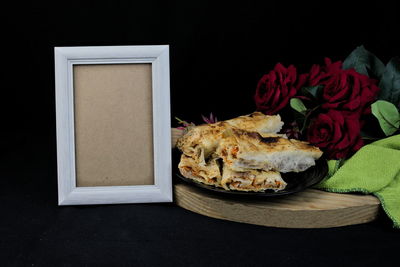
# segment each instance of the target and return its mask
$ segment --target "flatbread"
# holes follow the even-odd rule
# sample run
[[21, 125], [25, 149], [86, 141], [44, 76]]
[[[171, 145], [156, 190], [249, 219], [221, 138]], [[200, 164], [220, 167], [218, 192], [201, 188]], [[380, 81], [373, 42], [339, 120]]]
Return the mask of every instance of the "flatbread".
[[205, 158], [209, 157], [216, 149], [221, 141], [225, 136], [227, 131], [229, 131], [233, 128], [239, 128], [248, 131], [254, 131], [265, 137], [276, 136], [285, 136], [276, 133], [282, 128], [283, 123], [279, 115], [269, 116], [255, 111], [254, 113], [229, 120], [210, 124], [204, 124], [193, 127], [183, 136], [177, 140], [177, 148], [187, 155], [197, 159], [203, 154]]
[[282, 129], [283, 123], [279, 115], [265, 115], [260, 112], [256, 112], [225, 121], [226, 123], [235, 128], [236, 128], [251, 132], [257, 132], [262, 136], [274, 134], [278, 133]]
[[215, 151], [223, 137], [223, 135], [226, 130], [226, 123], [222, 122], [213, 124], [205, 124], [194, 127], [190, 130], [187, 133], [177, 140], [177, 148], [181, 150], [184, 154], [193, 158], [199, 161], [204, 160], [200, 157], [207, 158]]
[[315, 164], [315, 160], [321, 157], [322, 153], [318, 148], [310, 145], [306, 142], [288, 138], [284, 135], [277, 133], [281, 130], [283, 123], [279, 115], [269, 116], [258, 112], [229, 120], [211, 124], [205, 124], [193, 127], [177, 141], [177, 146], [183, 153], [178, 168], [183, 176], [205, 184], [223, 188], [227, 190], [250, 191], [263, 191], [271, 188], [276, 191], [283, 190], [287, 185], [279, 173], [304, 171]]
[[215, 153], [222, 158], [225, 164], [227, 164], [232, 170], [241, 171], [252, 169], [256, 169], [268, 171], [270, 170], [277, 171], [284, 173], [289, 172], [299, 172], [304, 171], [310, 167], [315, 165], [315, 160], [322, 156], [322, 151], [318, 148], [310, 145], [306, 142], [293, 139], [288, 139], [280, 137], [263, 137], [257, 133], [244, 131], [239, 129], [232, 129], [229, 136], [222, 139]]
[[282, 178], [279, 172], [271, 171], [253, 170], [249, 170], [241, 172], [235, 171], [231, 169], [226, 165], [224, 165], [223, 170], [223, 174], [221, 182], [222, 187], [227, 190], [250, 191], [264, 191], [268, 189], [272, 189], [276, 191], [281, 190], [285, 188], [287, 184]]
[[201, 164], [198, 163], [197, 160], [182, 153], [180, 162], [178, 166], [181, 173], [184, 177], [189, 178], [208, 185], [220, 186], [221, 182], [221, 172], [220, 168], [221, 168], [219, 161], [218, 163], [218, 158], [214, 158], [210, 159], [207, 163]]

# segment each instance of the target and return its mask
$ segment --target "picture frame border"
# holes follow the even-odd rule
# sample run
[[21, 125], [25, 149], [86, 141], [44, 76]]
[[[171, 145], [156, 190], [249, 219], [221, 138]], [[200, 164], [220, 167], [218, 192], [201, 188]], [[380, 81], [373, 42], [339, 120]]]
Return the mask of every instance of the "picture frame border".
[[[57, 149], [58, 193], [58, 205], [79, 205], [102, 204], [172, 202], [172, 173], [171, 148], [170, 99], [169, 45], [148, 45], [144, 46], [96, 46], [74, 47], [54, 47], [55, 64], [56, 114]], [[153, 139], [154, 185], [110, 186], [76, 187], [75, 131], [73, 73], [73, 66], [79, 64], [139, 64], [142, 63], [150, 63], [152, 67], [152, 97]]]

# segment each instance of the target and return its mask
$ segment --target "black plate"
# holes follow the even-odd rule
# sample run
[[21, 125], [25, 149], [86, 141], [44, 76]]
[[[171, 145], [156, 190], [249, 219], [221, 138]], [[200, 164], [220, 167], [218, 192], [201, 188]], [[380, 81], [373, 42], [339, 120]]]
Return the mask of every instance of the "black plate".
[[282, 177], [287, 184], [286, 188], [280, 191], [275, 192], [274, 190], [268, 189], [263, 192], [248, 192], [233, 190], [228, 190], [210, 185], [208, 185], [183, 177], [179, 172], [177, 166], [179, 162], [179, 158], [174, 157], [174, 162], [176, 177], [180, 178], [180, 180], [197, 187], [208, 191], [220, 194], [235, 196], [243, 196], [266, 197], [271, 197], [278, 196], [287, 195], [299, 192], [304, 190], [320, 182], [326, 176], [328, 172], [328, 168], [326, 160], [322, 158], [316, 161], [316, 165], [310, 168], [303, 172], [297, 173], [281, 173]]

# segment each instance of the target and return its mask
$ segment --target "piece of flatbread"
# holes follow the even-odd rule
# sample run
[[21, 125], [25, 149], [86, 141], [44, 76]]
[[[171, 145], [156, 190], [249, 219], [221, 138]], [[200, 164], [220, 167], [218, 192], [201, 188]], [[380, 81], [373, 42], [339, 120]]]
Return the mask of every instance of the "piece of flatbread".
[[200, 162], [207, 158], [216, 150], [223, 135], [226, 130], [226, 125], [222, 122], [212, 124], [205, 124], [193, 127], [188, 132], [178, 139], [176, 144], [177, 148], [181, 150], [185, 154], [195, 159]]
[[238, 129], [232, 128], [228, 136], [221, 141], [215, 153], [223, 159], [224, 164], [228, 165], [230, 169], [237, 171], [241, 171], [253, 169], [266, 170], [264, 171], [274, 170], [282, 173], [291, 172], [299, 172], [304, 171], [315, 164], [315, 160], [321, 157], [322, 151], [318, 148], [310, 145], [306, 142], [293, 139], [288, 139], [280, 137], [263, 137], [259, 134], [255, 132], [249, 132]]
[[284, 124], [281, 119], [280, 115], [265, 115], [260, 112], [253, 112], [253, 113], [224, 121], [231, 126], [247, 131], [252, 132], [256, 132], [263, 136], [270, 136], [271, 134], [275, 134], [279, 132]]
[[242, 172], [235, 171], [231, 169], [226, 165], [224, 165], [223, 170], [223, 174], [221, 182], [221, 186], [227, 190], [250, 191], [264, 191], [270, 189], [277, 191], [283, 190], [287, 184], [282, 178], [279, 172], [271, 171], [253, 170], [249, 170]]
[[254, 113], [229, 120], [219, 122], [212, 124], [205, 124], [196, 126], [192, 128], [178, 140], [176, 146], [185, 154], [199, 161], [202, 161], [201, 157], [208, 158], [217, 148], [220, 142], [225, 136], [225, 132], [233, 128], [239, 128], [244, 129], [247, 131], [254, 131], [265, 137], [272, 136], [279, 136], [286, 137], [283, 135], [276, 134], [282, 127], [283, 123], [279, 115], [269, 116], [256, 111]]
[[195, 159], [182, 153], [180, 162], [178, 166], [180, 172], [184, 177], [192, 179], [205, 184], [217, 186], [221, 186], [221, 167], [218, 161], [218, 158], [211, 158], [208, 162], [203, 164], [199, 164]]
[[301, 141], [289, 139], [284, 135], [276, 133], [281, 130], [283, 123], [279, 115], [273, 116], [265, 115], [259, 112], [212, 124], [206, 124], [193, 127], [177, 141], [177, 148], [183, 152], [178, 168], [183, 176], [208, 185], [213, 185], [228, 190], [251, 191], [263, 191], [267, 189], [278, 191], [286, 188], [286, 183], [282, 178], [280, 172], [301, 172], [316, 164], [315, 160], [321, 157], [322, 153], [318, 148]]

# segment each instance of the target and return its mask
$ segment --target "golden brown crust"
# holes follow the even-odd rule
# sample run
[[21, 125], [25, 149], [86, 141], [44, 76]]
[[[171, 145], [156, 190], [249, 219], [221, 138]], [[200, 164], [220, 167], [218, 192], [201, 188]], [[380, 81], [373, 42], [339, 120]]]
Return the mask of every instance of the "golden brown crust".
[[296, 172], [303, 171], [315, 164], [315, 160], [319, 158], [323, 153], [318, 148], [310, 145], [306, 142], [278, 137], [263, 137], [257, 133], [244, 131], [239, 129], [231, 129], [229, 136], [223, 139], [220, 143], [215, 153], [222, 158], [225, 164], [237, 171], [243, 171], [251, 169], [273, 170], [281, 172]]
[[311, 145], [307, 142], [297, 140], [293, 139], [289, 139], [281, 137], [264, 137], [256, 132], [251, 132], [245, 131], [241, 129], [236, 129], [232, 128], [232, 135], [236, 140], [236, 142], [242, 145], [246, 145], [250, 151], [263, 151], [270, 152], [288, 150], [299, 150], [306, 151], [311, 153], [315, 153], [318, 158], [322, 155], [321, 150], [317, 147]]
[[264, 191], [268, 189], [272, 189], [276, 191], [281, 190], [285, 188], [287, 184], [282, 178], [279, 172], [270, 171], [254, 170], [250, 170], [242, 172], [235, 171], [231, 169], [226, 165], [224, 165], [223, 172], [223, 176], [221, 182], [222, 187], [227, 190], [250, 191]]
[[251, 132], [256, 132], [263, 136], [266, 134], [271, 134], [279, 132], [282, 128], [283, 124], [279, 115], [265, 115], [260, 112], [255, 112], [250, 114], [242, 116], [232, 119], [226, 121], [230, 126]]
[[222, 122], [214, 124], [205, 124], [194, 127], [190, 130], [183, 136], [177, 140], [177, 148], [181, 150], [185, 154], [194, 158], [199, 157], [202, 148], [205, 157], [207, 157], [215, 150], [223, 136], [226, 129], [226, 124]]
[[212, 158], [207, 162], [203, 164], [199, 164], [196, 160], [183, 154], [182, 153], [180, 162], [178, 167], [182, 175], [187, 178], [193, 179], [198, 181], [209, 185], [213, 185], [217, 186], [220, 185], [221, 177], [220, 167], [217, 158]]
[[198, 149], [203, 148], [205, 157], [208, 157], [216, 148], [226, 132], [232, 129], [237, 129], [239, 128], [251, 132], [259, 133], [260, 136], [269, 137], [267, 136], [275, 135], [281, 128], [283, 124], [279, 115], [270, 116], [262, 114], [261, 112], [255, 112], [248, 115], [238, 117], [230, 120], [218, 122], [213, 124], [204, 124], [193, 127], [183, 136], [177, 140], [177, 148], [187, 155], [194, 156], [199, 153]]
[[[205, 184], [222, 187], [228, 190], [253, 191], [262, 191], [268, 189], [281, 190], [285, 188], [286, 184], [281, 177], [279, 172], [302, 171], [315, 164], [315, 160], [323, 154], [319, 149], [299, 140], [289, 139], [276, 133], [276, 129], [281, 129], [282, 123], [279, 116], [267, 116], [259, 112], [233, 119], [212, 124], [205, 124], [193, 127], [177, 141], [177, 146], [183, 153], [178, 167], [182, 175]], [[274, 130], [274, 133], [267, 132]]]

